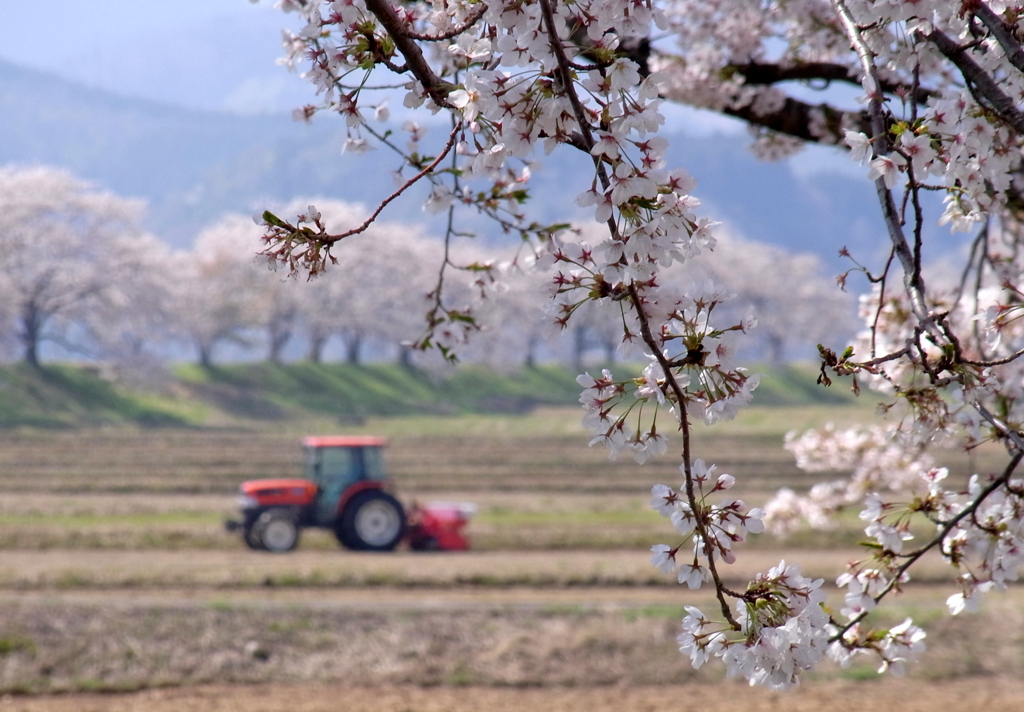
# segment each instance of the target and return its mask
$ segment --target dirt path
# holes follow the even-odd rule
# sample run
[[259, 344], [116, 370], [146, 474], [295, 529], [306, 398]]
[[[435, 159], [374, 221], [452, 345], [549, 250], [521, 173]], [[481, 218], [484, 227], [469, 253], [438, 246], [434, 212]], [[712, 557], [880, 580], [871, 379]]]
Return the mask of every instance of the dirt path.
[[182, 710], [201, 710], [205, 712], [331, 712], [372, 709], [377, 712], [508, 712], [527, 710], [534, 712], [670, 712], [696, 710], [703, 712], [820, 712], [861, 712], [869, 705], [877, 709], [905, 712], [931, 712], [943, 708], [966, 712], [1017, 712], [1024, 697], [1024, 681], [1007, 678], [946, 681], [888, 679], [866, 682], [836, 681], [806, 684], [789, 693], [774, 693], [731, 681], [680, 686], [552, 688], [538, 689], [396, 686], [367, 688], [336, 684], [217, 686], [157, 690], [117, 695], [80, 694], [38, 698], [6, 697], [0, 700], [1, 712], [178, 712]]

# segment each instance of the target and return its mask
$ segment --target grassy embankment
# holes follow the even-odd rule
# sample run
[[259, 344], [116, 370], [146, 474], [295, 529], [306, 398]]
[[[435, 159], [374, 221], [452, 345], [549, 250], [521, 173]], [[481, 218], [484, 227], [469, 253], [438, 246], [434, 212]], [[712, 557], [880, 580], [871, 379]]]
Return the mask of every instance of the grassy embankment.
[[[73, 427], [123, 424], [194, 427], [268, 423], [315, 419], [334, 420], [336, 424], [352, 424], [369, 417], [479, 413], [525, 413], [539, 406], [576, 405], [579, 392], [573, 371], [551, 366], [523, 370], [516, 374], [500, 375], [478, 367], [464, 366], [442, 375], [407, 369], [393, 364], [357, 366], [338, 364], [299, 364], [277, 365], [263, 363], [223, 366], [206, 369], [191, 365], [178, 366], [156, 389], [132, 391], [104, 378], [98, 368], [50, 364], [38, 369], [22, 365], [0, 366], [0, 427]], [[811, 367], [767, 369], [755, 401], [762, 406], [841, 405], [853, 400], [841, 386], [825, 389], [815, 385]]]

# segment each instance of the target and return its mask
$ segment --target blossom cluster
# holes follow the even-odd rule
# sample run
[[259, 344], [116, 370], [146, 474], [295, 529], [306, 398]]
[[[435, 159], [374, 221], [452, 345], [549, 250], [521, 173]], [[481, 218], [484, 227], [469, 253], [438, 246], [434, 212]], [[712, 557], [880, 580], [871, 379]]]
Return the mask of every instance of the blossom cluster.
[[[651, 506], [663, 516], [669, 518], [676, 532], [684, 538], [682, 543], [673, 547], [666, 545], [655, 545], [652, 549], [652, 564], [665, 573], [676, 574], [679, 583], [686, 583], [692, 591], [712, 580], [716, 562], [732, 563], [736, 560], [732, 548], [734, 544], [744, 540], [748, 533], [761, 533], [764, 529], [762, 521], [765, 512], [758, 508], [748, 509], [743, 501], [728, 498], [713, 504], [707, 500], [713, 494], [726, 491], [734, 485], [736, 479], [726, 473], [716, 476], [716, 465], [709, 466], [698, 457], [688, 467], [684, 464], [680, 469], [685, 479], [681, 492], [665, 485], [656, 485], [652, 490]], [[678, 558], [680, 550], [688, 541], [691, 545], [692, 561], [688, 555]]]
[[[577, 380], [584, 389], [579, 399], [586, 413], [582, 422], [596, 434], [591, 444], [605, 444], [613, 457], [627, 448], [640, 463], [666, 450], [665, 438], [657, 429], [657, 416], [660, 408], [667, 408], [675, 424], [683, 417], [699, 417], [708, 425], [733, 418], [739, 409], [749, 403], [761, 379], [736, 363], [735, 334], [748, 332], [756, 323], [753, 317], [721, 329], [712, 326], [712, 311], [728, 297], [720, 288], [706, 281], [684, 290], [669, 288], [643, 289], [644, 311], [621, 309], [625, 342], [640, 341], [645, 330], [659, 356], [649, 355], [649, 362], [638, 378], [618, 381], [605, 369], [600, 379], [584, 373]], [[578, 306], [588, 298], [576, 292], [591, 293], [605, 283], [602, 276], [593, 272], [595, 265], [588, 249], [584, 246], [570, 258], [565, 251], [556, 251], [554, 259], [569, 263], [575, 269], [562, 269], [555, 277], [558, 320], [567, 320]], [[661, 324], [655, 333], [650, 323]]]
[[830, 629], [829, 618], [822, 605], [826, 597], [821, 589], [822, 579], [812, 580], [802, 576], [799, 565], [782, 562], [766, 574], [758, 575], [736, 604], [736, 628], [724, 627], [708, 618], [697, 608], [688, 605], [683, 624], [683, 632], [678, 638], [681, 653], [689, 656], [696, 669], [713, 657], [721, 657], [730, 677], [738, 676], [773, 689], [785, 690], [798, 683], [800, 673], [810, 670], [823, 660], [828, 649]]
[[765, 524], [769, 531], [785, 535], [806, 523], [816, 528], [825, 529], [833, 526], [835, 514], [843, 509], [861, 504], [867, 496], [883, 490], [901, 494], [911, 493], [920, 482], [921, 477], [934, 466], [934, 458], [920, 447], [912, 447], [881, 426], [857, 426], [840, 429], [832, 424], [800, 434], [789, 432], [785, 447], [795, 455], [797, 466], [808, 472], [840, 471], [850, 473], [848, 478], [814, 484], [805, 495], [798, 495], [788, 487], [781, 490], [764, 506], [766, 513]]

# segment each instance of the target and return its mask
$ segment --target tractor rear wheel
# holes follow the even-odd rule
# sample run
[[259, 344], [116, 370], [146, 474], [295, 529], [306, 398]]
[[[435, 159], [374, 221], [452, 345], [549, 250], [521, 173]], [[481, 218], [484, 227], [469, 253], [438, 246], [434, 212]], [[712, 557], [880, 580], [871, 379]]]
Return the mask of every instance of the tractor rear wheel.
[[406, 524], [406, 516], [402, 505], [390, 494], [376, 489], [356, 494], [345, 507], [339, 520], [335, 533], [342, 545], [353, 550], [376, 551], [391, 551], [399, 544], [405, 534]]
[[251, 538], [257, 540], [265, 550], [275, 553], [283, 553], [295, 549], [298, 544], [300, 536], [299, 529], [294, 516], [288, 509], [278, 507], [266, 510], [256, 520], [254, 524]]

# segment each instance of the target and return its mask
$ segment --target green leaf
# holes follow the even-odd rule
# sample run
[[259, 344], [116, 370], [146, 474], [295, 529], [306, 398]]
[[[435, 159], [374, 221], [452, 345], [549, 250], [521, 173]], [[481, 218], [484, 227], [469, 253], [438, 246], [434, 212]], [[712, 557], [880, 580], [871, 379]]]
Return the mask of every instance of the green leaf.
[[288, 229], [290, 226], [268, 210], [265, 210], [262, 214], [262, 218], [265, 223], [277, 227]]

